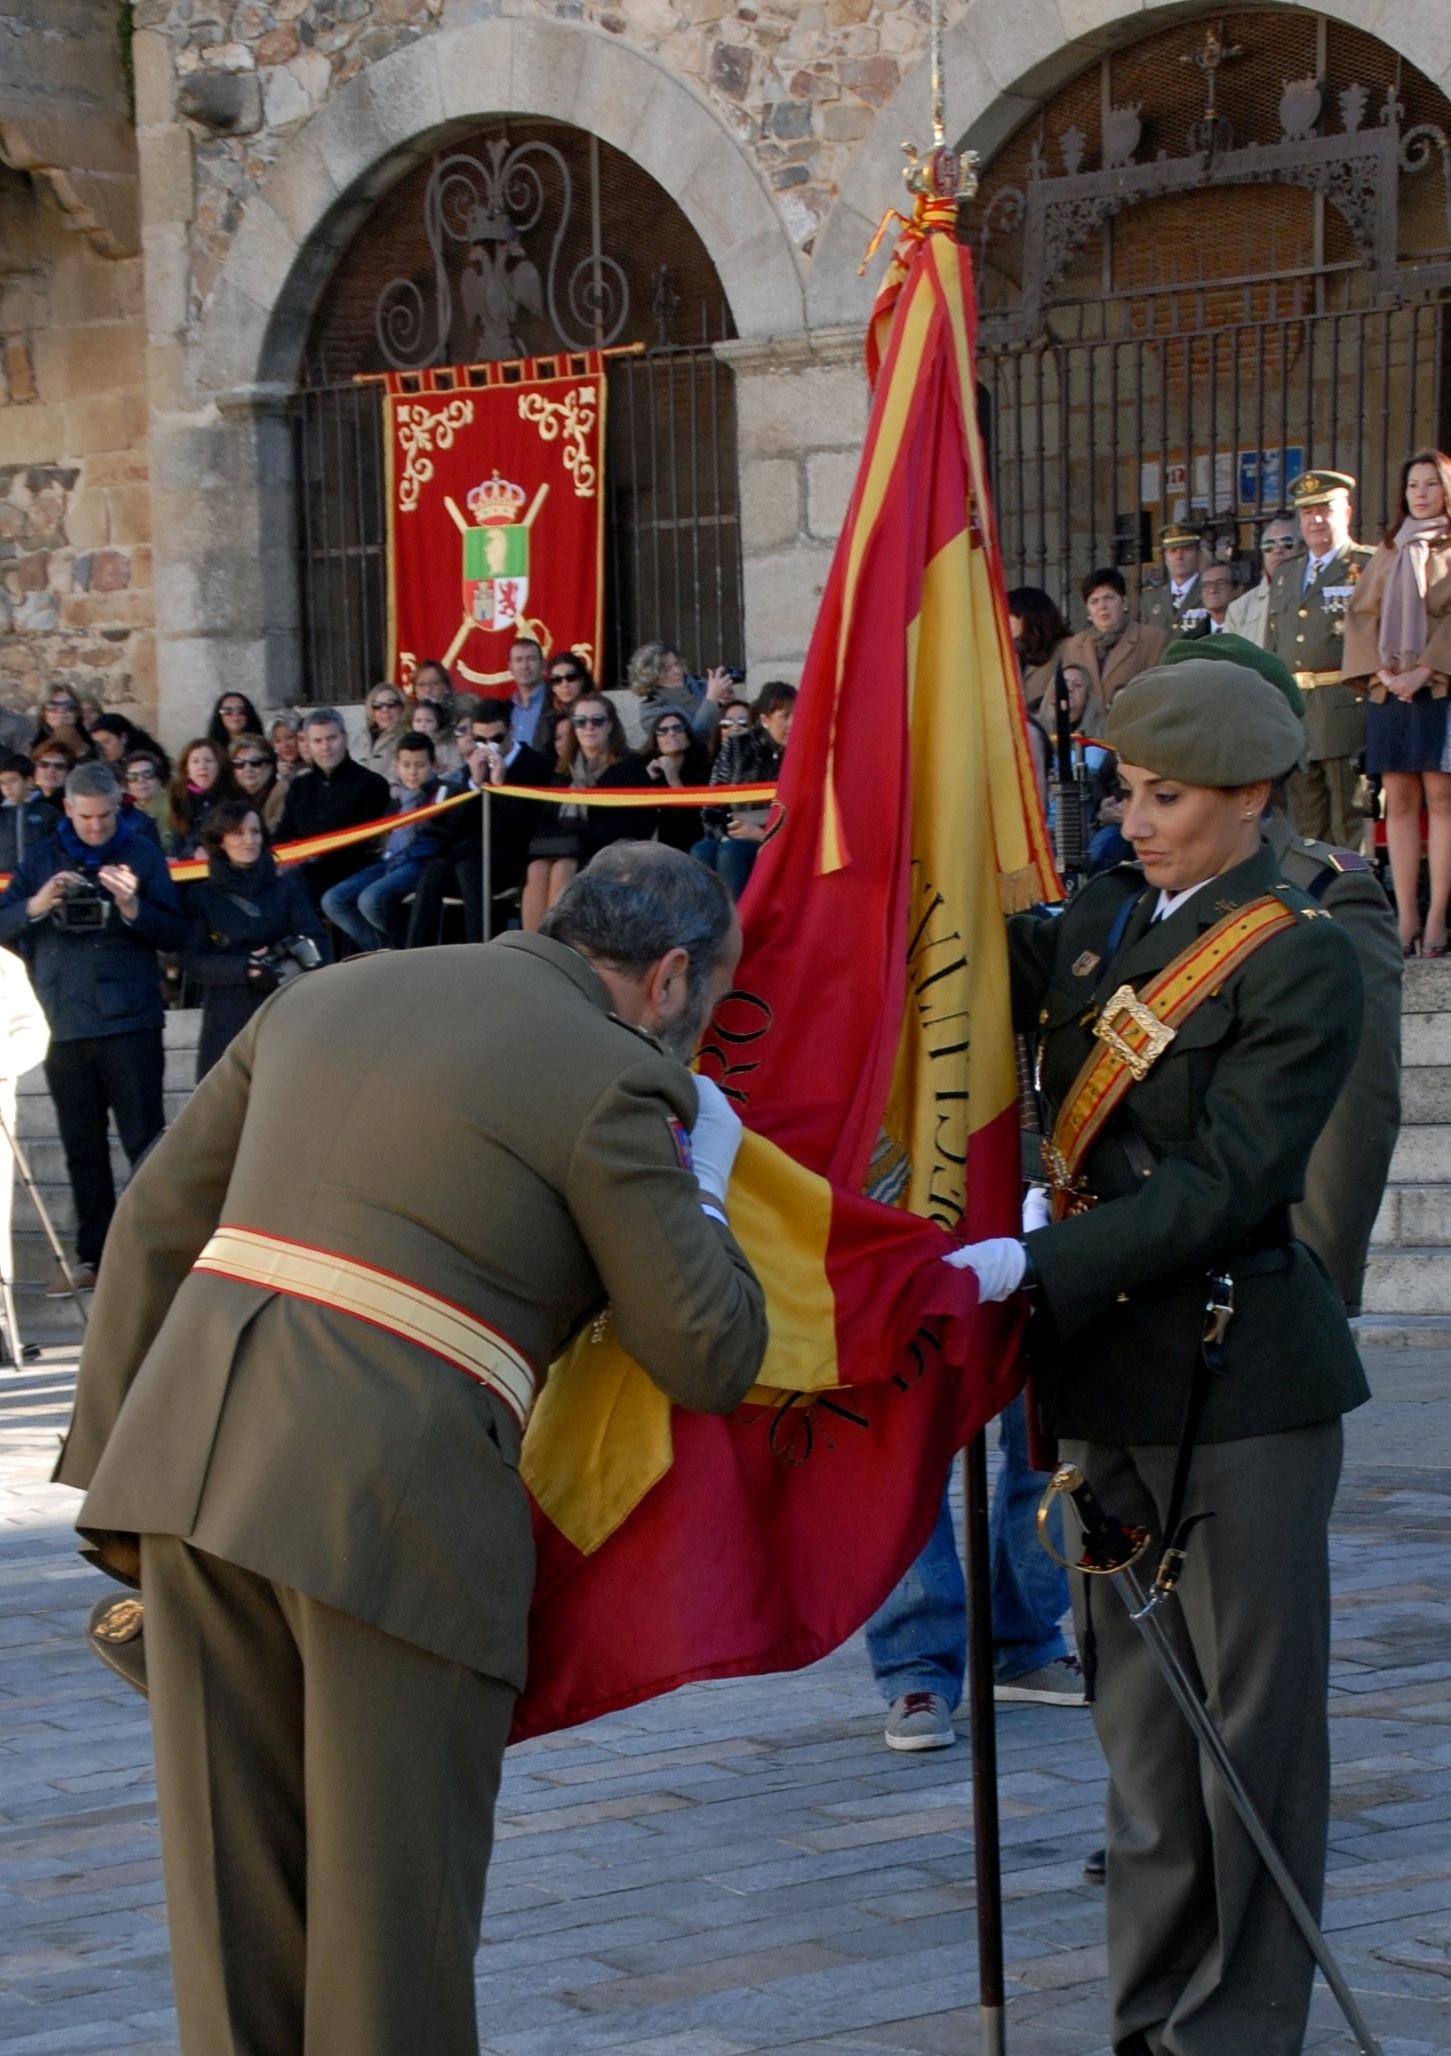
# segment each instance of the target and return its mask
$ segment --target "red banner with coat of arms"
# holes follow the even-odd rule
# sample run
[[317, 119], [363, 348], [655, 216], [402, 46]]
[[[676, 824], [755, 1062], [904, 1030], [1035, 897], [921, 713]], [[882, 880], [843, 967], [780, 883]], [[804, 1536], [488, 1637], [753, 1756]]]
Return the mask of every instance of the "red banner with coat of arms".
[[481, 693], [513, 689], [506, 658], [515, 638], [533, 637], [546, 653], [570, 648], [597, 670], [603, 635], [603, 505], [605, 381], [598, 352], [387, 375], [385, 408], [387, 474], [390, 673], [405, 686], [424, 658], [442, 658], [462, 687]]

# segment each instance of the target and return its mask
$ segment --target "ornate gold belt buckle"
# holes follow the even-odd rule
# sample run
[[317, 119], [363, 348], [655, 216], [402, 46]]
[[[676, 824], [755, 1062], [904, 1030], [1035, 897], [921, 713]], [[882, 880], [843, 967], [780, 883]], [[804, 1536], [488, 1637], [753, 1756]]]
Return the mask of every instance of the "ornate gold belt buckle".
[[[1092, 1033], [1126, 1064], [1136, 1081], [1141, 1081], [1174, 1038], [1176, 1031], [1155, 1017], [1143, 1003], [1130, 985], [1125, 984], [1116, 990], [1104, 1005]], [[1127, 1020], [1137, 1026], [1145, 1038], [1143, 1048], [1135, 1049], [1127, 1041], [1116, 1023]]]

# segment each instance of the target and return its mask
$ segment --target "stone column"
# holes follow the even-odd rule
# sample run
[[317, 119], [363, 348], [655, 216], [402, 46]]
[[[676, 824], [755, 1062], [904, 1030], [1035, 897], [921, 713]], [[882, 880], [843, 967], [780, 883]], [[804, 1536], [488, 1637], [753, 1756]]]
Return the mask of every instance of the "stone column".
[[[189, 228], [196, 211], [192, 134], [178, 110], [170, 46], [160, 29], [139, 25], [133, 41], [145, 264], [151, 479], [157, 614], [158, 717], [163, 738], [173, 747], [205, 729], [212, 705], [223, 690], [241, 690], [261, 708], [295, 699], [300, 688], [286, 390], [268, 385], [209, 392], [199, 388], [189, 350]], [[160, 5], [136, 8], [138, 24]]]
[[863, 361], [862, 329], [821, 329], [763, 340], [739, 340], [715, 346], [735, 374], [739, 453], [747, 672], [752, 690], [773, 677], [798, 679], [855, 478], [867, 419], [869, 397]]

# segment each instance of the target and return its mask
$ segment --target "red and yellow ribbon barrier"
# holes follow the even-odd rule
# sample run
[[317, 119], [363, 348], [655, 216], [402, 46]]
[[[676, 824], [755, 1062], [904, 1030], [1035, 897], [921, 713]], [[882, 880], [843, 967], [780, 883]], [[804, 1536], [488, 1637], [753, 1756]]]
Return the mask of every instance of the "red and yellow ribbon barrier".
[[[515, 785], [488, 788], [491, 794], [502, 798], [607, 808], [670, 807], [682, 808], [723, 805], [767, 805], [775, 799], [776, 784], [758, 782], [707, 787], [677, 787], [661, 785], [614, 787], [604, 791], [559, 786], [539, 787]], [[352, 827], [273, 846], [273, 855], [279, 864], [303, 863], [345, 847], [382, 836], [401, 825], [417, 826], [478, 795], [479, 788], [474, 788], [403, 815], [395, 813]], [[193, 882], [207, 877], [208, 858], [202, 856], [168, 860], [169, 875], [178, 883]], [[0, 874], [0, 890], [10, 883], [10, 874]]]

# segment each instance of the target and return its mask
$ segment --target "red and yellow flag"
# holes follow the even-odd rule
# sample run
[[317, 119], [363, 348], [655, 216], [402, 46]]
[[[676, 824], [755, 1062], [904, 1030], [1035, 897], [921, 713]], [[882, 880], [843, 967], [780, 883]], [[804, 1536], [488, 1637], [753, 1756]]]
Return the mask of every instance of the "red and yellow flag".
[[977, 1307], [973, 1277], [939, 1261], [955, 1240], [1015, 1232], [1020, 1200], [1019, 1141], [1003, 909], [1058, 895], [1027, 744], [975, 413], [974, 302], [967, 254], [925, 207], [894, 264], [888, 337], [858, 480], [806, 664], [773, 824], [741, 909], [747, 940], [736, 993], [718, 1014], [700, 1062], [737, 1100], [748, 1127], [729, 1198], [732, 1222], [766, 1289], [772, 1339], [760, 1384], [728, 1420], [675, 1410], [609, 1340], [581, 1339], [552, 1374], [526, 1440], [524, 1473], [535, 1496], [540, 1565], [531, 1625], [531, 1682], [517, 1709], [516, 1735], [567, 1724], [697, 1678], [791, 1668], [824, 1653], [861, 1625], [920, 1551], [934, 1522], [950, 1458], [1017, 1390], [1016, 1318], [1006, 1307]]

